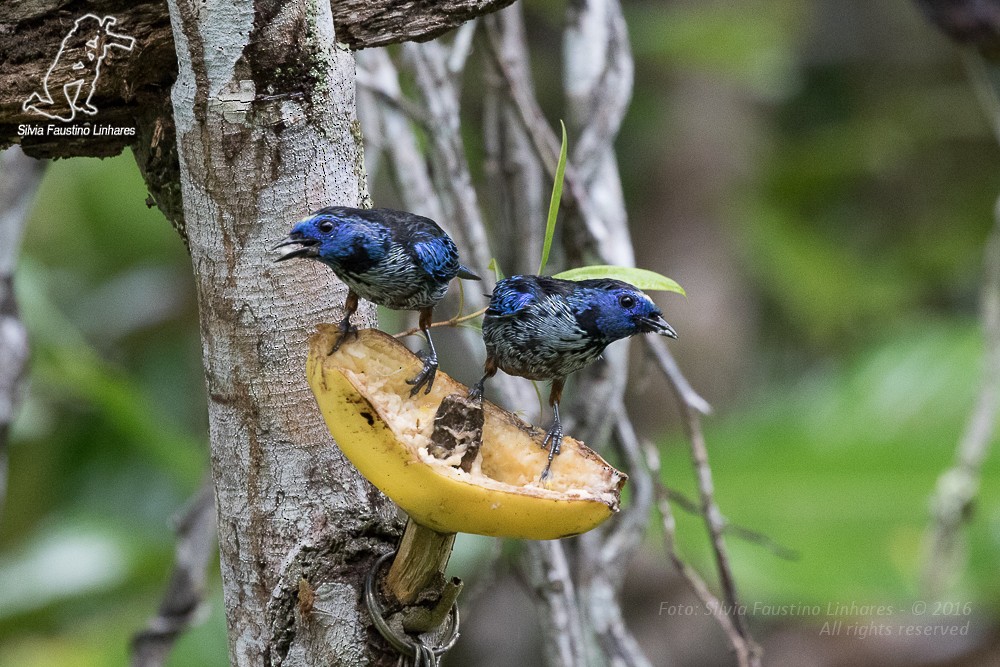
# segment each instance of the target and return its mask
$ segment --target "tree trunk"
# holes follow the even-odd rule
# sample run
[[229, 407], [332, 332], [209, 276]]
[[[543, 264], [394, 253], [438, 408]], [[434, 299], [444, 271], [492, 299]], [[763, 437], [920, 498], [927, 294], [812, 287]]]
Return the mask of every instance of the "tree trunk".
[[[208, 393], [212, 467], [218, 512], [221, 562], [231, 659], [233, 665], [357, 665], [396, 659], [378, 650], [360, 601], [364, 578], [375, 557], [391, 548], [400, 528], [392, 504], [369, 485], [341, 455], [323, 424], [304, 379], [305, 341], [317, 322], [339, 320], [346, 290], [328, 270], [312, 262], [273, 263], [268, 249], [285, 235], [293, 222], [323, 205], [365, 205], [367, 198], [360, 134], [354, 111], [354, 61], [351, 52], [336, 44], [330, 4], [319, 0], [278, 3], [247, 1], [206, 5], [195, 0], [170, 0], [169, 9], [180, 69], [173, 94], [184, 217], [197, 284]], [[358, 313], [358, 324], [375, 322], [370, 306]]]

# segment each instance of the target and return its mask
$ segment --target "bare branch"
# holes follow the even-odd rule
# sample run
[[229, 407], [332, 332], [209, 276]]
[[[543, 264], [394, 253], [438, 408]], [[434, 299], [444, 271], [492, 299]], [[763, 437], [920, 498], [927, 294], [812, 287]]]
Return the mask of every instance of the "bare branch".
[[618, 0], [592, 0], [588, 2], [569, 5], [565, 43], [566, 67], [564, 79], [569, 109], [577, 119], [583, 121], [581, 131], [573, 150], [574, 163], [580, 171], [580, 177], [589, 182], [595, 175], [610, 151], [613, 156], [613, 143], [630, 102], [634, 76], [634, 67], [624, 17]]
[[406, 43], [403, 48], [405, 59], [413, 71], [422, 102], [433, 122], [430, 130], [432, 171], [436, 189], [442, 195], [445, 216], [456, 224], [462, 237], [462, 246], [475, 266], [485, 267], [489, 263], [490, 255], [482, 217], [462, 141], [460, 129], [459, 98], [453, 77], [447, 71], [447, 52], [441, 43], [431, 42], [424, 44]]
[[[512, 100], [518, 113], [518, 118], [523, 125], [540, 160], [551, 180], [555, 175], [560, 149], [560, 140], [549, 126], [531, 89], [525, 86], [525, 82], [509, 69], [505, 63], [502, 51], [502, 44], [498, 44], [493, 37], [487, 40], [489, 54], [507, 83]], [[565, 171], [562, 205], [566, 215], [577, 215], [582, 219], [592, 238], [596, 239], [605, 237], [602, 227], [596, 219], [591, 207], [589, 197], [572, 162], [568, 161]], [[586, 250], [593, 251], [596, 247], [596, 243], [592, 243]]]
[[468, 57], [471, 52], [472, 43], [478, 26], [475, 18], [459, 28], [456, 33], [447, 62], [447, 70], [452, 76], [457, 78], [463, 73], [466, 63]]
[[7, 441], [10, 427], [21, 396], [23, 375], [28, 358], [29, 348], [27, 332], [19, 317], [13, 286], [13, 274], [16, 266], [22, 233], [47, 163], [27, 157], [19, 147], [12, 147], [0, 155], [0, 511], [6, 495], [7, 465]]
[[[433, 187], [425, 158], [419, 146], [413, 129], [407, 117], [402, 114], [397, 107], [385, 104], [386, 99], [381, 97], [380, 117], [382, 133], [382, 149], [388, 154], [392, 167], [392, 173], [400, 196], [408, 209], [436, 220], [442, 219], [443, 209], [439, 198]], [[372, 49], [357, 53], [357, 60], [379, 88], [386, 91], [393, 97], [404, 99], [401, 91], [397, 69], [385, 49]], [[421, 115], [429, 127], [431, 123], [421, 108]], [[372, 140], [373, 134], [370, 130], [365, 133], [368, 141]], [[418, 106], [408, 100], [408, 106]]]
[[689, 408], [704, 415], [711, 414], [712, 410], [711, 405], [694, 390], [682, 373], [664, 339], [653, 336], [647, 336], [642, 339], [647, 348], [653, 355], [661, 371], [667, 379], [670, 385], [677, 394], [680, 401]]
[[581, 569], [582, 595], [586, 601], [588, 618], [601, 647], [610, 664], [643, 667], [650, 665], [634, 637], [625, 624], [619, 599], [627, 564], [641, 545], [655, 497], [653, 481], [649, 468], [644, 465], [642, 448], [623, 406], [619, 405], [616, 411], [618, 415], [615, 426], [615, 442], [624, 462], [624, 467], [629, 476], [632, 491], [630, 504], [613, 520], [600, 529], [581, 536], [581, 554], [587, 561]]
[[575, 588], [562, 540], [532, 541], [525, 544], [525, 557], [520, 559], [521, 567], [537, 602], [543, 632], [546, 663], [552, 667], [577, 667], [587, 664], [583, 631], [584, 625], [581, 619]]
[[[411, 120], [426, 128], [430, 126], [430, 121], [421, 107], [402, 95], [397, 82], [395, 86], [391, 85], [388, 79], [379, 76], [359, 66], [356, 72], [356, 82], [358, 86], [377, 96], [380, 100], [405, 115]], [[358, 63], [367, 60], [377, 65], [383, 58], [388, 58], [384, 51], [377, 50], [366, 52], [370, 54], [378, 54], [382, 56], [366, 57], [363, 52], [358, 55]]]
[[[700, 421], [700, 413], [686, 401], [680, 388], [667, 376], [680, 406], [685, 429], [691, 448], [691, 454], [699, 491], [701, 510], [709, 536], [725, 606], [724, 612], [728, 619], [729, 623], [720, 622], [732, 642], [742, 665], [753, 667], [761, 664], [761, 650], [752, 637], [740, 604], [730, 564], [724, 536], [727, 524], [714, 498], [714, 485], [705, 441]], [[735, 634], [729, 630], [730, 624], [735, 630]]]
[[[940, 475], [931, 502], [932, 518], [925, 541], [925, 555], [922, 577], [924, 587], [932, 595], [941, 595], [959, 568], [962, 554], [961, 529], [971, 516], [972, 508], [979, 491], [980, 472], [994, 434], [1000, 398], [1000, 199], [994, 208], [994, 226], [987, 241], [984, 253], [980, 316], [982, 321], [984, 340], [983, 370], [979, 392], [956, 452], [954, 464]], [[979, 52], [967, 49], [964, 54], [969, 75], [980, 102], [989, 119], [1000, 143], [1000, 68], [986, 61]]]
[[209, 481], [198, 491], [176, 523], [177, 541], [174, 568], [156, 616], [149, 621], [145, 629], [136, 634], [132, 643], [131, 667], [158, 667], [166, 663], [173, 645], [182, 633], [198, 622], [201, 613], [209, 564], [216, 553], [216, 511], [212, 486]]
[[676, 569], [689, 585], [695, 594], [712, 614], [737, 651], [741, 666], [749, 664], [747, 651], [742, 637], [732, 618], [725, 611], [722, 602], [716, 597], [700, 574], [679, 556], [676, 545], [676, 522], [670, 503], [670, 498], [666, 486], [662, 481], [662, 471], [660, 463], [659, 453], [654, 445], [647, 442], [644, 447], [647, 464], [655, 484], [658, 509], [660, 513], [663, 530], [665, 551]]
[[[484, 170], [491, 186], [488, 191], [497, 213], [497, 223], [494, 228], [501, 265], [509, 273], [531, 273], [537, 269], [537, 259], [541, 254], [545, 224], [545, 199], [543, 170], [529, 136], [520, 120], [511, 95], [511, 89], [490, 58], [484, 63], [487, 87], [483, 124], [486, 151]], [[498, 44], [508, 72], [518, 80], [518, 87], [533, 93], [521, 4], [516, 4], [498, 13], [485, 18], [488, 39]]]

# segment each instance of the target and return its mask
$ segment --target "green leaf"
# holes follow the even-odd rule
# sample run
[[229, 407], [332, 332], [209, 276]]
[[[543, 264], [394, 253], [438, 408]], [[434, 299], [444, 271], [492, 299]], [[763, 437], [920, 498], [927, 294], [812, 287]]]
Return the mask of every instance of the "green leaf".
[[686, 296], [685, 290], [675, 281], [658, 273], [644, 269], [606, 265], [592, 265], [568, 270], [552, 276], [561, 279], [577, 281], [589, 279], [610, 278], [625, 281], [640, 289], [650, 291], [671, 291]]
[[498, 260], [494, 256], [491, 260], [487, 268], [494, 272], [495, 278], [497, 282], [504, 279], [505, 276], [499, 266]]
[[548, 260], [555, 229], [562, 193], [567, 157], [567, 138], [565, 124], [560, 120], [562, 136], [562, 142], [559, 159], [557, 165], [550, 202], [541, 259], [538, 273], [542, 274]]

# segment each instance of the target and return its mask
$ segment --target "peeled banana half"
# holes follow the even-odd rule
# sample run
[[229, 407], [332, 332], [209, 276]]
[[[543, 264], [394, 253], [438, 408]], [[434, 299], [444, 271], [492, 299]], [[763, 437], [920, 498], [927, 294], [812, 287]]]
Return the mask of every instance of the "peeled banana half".
[[564, 436], [560, 455], [556, 457], [548, 480], [538, 481], [548, 453], [541, 446], [545, 432], [487, 401], [483, 401], [481, 442], [476, 431], [476, 450], [442, 453], [434, 423], [443, 400], [458, 401], [455, 410], [467, 410], [460, 404], [469, 389], [440, 371], [430, 394], [409, 395], [411, 386], [405, 382], [419, 372], [423, 363], [396, 339], [375, 329], [362, 330], [347, 339], [334, 354], [330, 352], [341, 333], [335, 325], [321, 325], [311, 339], [307, 367], [308, 379], [328, 428], [342, 451], [365, 477], [410, 515], [411, 520], [442, 533], [466, 532], [491, 536], [544, 540], [572, 536], [594, 528], [618, 510], [621, 489], [628, 478], [579, 441]]

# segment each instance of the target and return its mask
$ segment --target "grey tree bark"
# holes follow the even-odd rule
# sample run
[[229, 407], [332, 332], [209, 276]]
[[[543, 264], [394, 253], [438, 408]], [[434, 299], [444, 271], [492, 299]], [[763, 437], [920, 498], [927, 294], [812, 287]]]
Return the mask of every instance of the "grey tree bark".
[[[180, 72], [172, 95], [186, 229], [197, 283], [208, 394], [212, 468], [218, 513], [221, 563], [232, 665], [376, 665], [396, 659], [370, 640], [369, 623], [359, 601], [365, 575], [375, 558], [391, 548], [399, 526], [392, 504], [363, 480], [332, 442], [304, 379], [305, 342], [316, 322], [340, 320], [345, 291], [324, 268], [301, 263], [274, 265], [268, 250], [305, 213], [325, 205], [368, 204], [360, 136], [354, 109], [354, 61], [352, 53], [336, 43], [329, 2], [314, 0], [277, 4], [248, 1], [208, 5], [192, 0], [170, 0], [169, 7]], [[359, 324], [374, 324], [373, 308], [359, 311]], [[310, 591], [309, 600], [299, 600], [300, 590]]]

